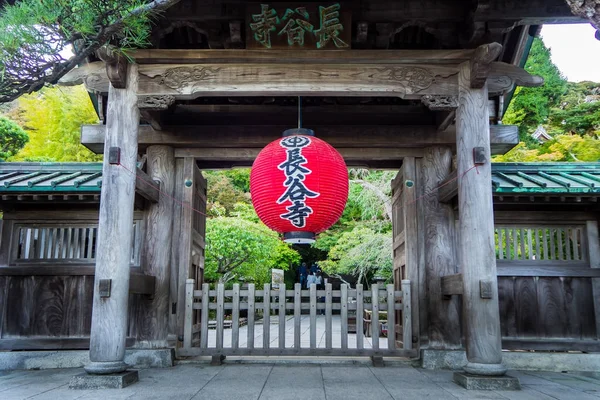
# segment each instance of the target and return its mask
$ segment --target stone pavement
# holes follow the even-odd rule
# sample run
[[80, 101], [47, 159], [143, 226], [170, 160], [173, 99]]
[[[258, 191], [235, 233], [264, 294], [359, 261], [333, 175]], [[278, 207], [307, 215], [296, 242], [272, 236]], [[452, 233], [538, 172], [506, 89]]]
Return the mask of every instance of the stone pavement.
[[73, 375], [81, 373], [81, 369], [64, 369], [29, 371], [0, 371], [0, 400], [41, 399], [61, 400], [84, 399], [116, 400], [125, 399], [185, 399], [230, 400], [241, 399], [282, 400], [291, 399], [306, 400], [325, 399], [329, 400], [438, 399], [509, 399], [520, 400], [537, 399], [600, 400], [600, 373], [563, 373], [511, 371], [512, 375], [520, 378], [523, 391], [467, 391], [452, 382], [452, 372], [424, 370], [405, 365], [374, 368], [367, 365], [331, 364], [231, 364], [215, 367], [204, 364], [184, 364], [165, 369], [140, 369], [140, 382], [124, 389], [100, 390], [70, 390], [67, 384]]

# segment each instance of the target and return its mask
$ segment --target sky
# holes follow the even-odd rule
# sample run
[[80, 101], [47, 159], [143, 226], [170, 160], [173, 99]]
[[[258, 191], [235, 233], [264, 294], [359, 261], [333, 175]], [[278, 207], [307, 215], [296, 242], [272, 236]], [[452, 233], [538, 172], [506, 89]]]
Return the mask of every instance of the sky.
[[541, 32], [541, 36], [544, 42], [551, 50], [551, 57], [553, 62], [568, 80], [572, 82], [589, 81], [600, 82], [600, 42], [594, 38], [595, 30], [590, 24], [569, 24], [567, 25], [543, 25]]

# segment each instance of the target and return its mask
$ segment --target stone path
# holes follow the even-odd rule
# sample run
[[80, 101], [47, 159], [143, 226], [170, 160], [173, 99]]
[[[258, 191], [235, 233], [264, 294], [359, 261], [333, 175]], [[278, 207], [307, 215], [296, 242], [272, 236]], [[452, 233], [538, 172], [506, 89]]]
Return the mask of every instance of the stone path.
[[187, 364], [165, 369], [150, 369], [140, 370], [140, 382], [124, 389], [100, 390], [68, 390], [68, 382], [73, 375], [81, 373], [81, 369], [65, 369], [30, 371], [0, 371], [0, 400], [36, 399], [64, 400], [85, 399], [114, 400], [129, 399], [182, 399], [233, 400], [237, 399], [284, 400], [290, 399], [307, 400], [361, 400], [440, 399], [444, 400], [463, 399], [498, 399], [527, 400], [531, 399], [600, 400], [600, 373], [562, 373], [510, 371], [511, 375], [519, 377], [523, 391], [468, 391], [452, 382], [452, 372], [417, 369], [406, 365], [375, 368], [365, 365], [331, 364], [275, 364], [231, 364], [215, 367], [204, 364]]

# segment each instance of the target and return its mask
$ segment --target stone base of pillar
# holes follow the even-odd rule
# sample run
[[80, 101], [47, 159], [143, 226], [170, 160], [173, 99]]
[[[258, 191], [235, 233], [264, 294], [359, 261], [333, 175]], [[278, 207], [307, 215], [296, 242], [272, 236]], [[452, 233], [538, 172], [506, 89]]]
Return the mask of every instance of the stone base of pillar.
[[492, 364], [478, 363], [468, 362], [466, 366], [463, 368], [466, 373], [474, 375], [487, 376], [499, 376], [503, 375], [507, 372], [507, 368], [502, 364]]
[[124, 388], [138, 381], [139, 379], [137, 370], [131, 370], [112, 374], [96, 375], [92, 375], [87, 373], [83, 373], [75, 376], [70, 380], [69, 387], [71, 389], [82, 389], [86, 390], [93, 389], [119, 389]]
[[123, 372], [128, 368], [131, 367], [122, 361], [104, 362], [96, 362], [92, 361], [92, 362], [84, 367], [84, 369], [87, 373], [101, 375], [118, 373]]
[[219, 366], [223, 364], [223, 362], [226, 358], [226, 356], [222, 355], [214, 355], [211, 357], [211, 361], [210, 365], [213, 366]]
[[453, 378], [454, 382], [467, 389], [468, 390], [521, 390], [521, 386], [518, 378], [512, 377], [507, 375], [497, 376], [486, 376], [476, 375], [460, 372], [455, 372]]

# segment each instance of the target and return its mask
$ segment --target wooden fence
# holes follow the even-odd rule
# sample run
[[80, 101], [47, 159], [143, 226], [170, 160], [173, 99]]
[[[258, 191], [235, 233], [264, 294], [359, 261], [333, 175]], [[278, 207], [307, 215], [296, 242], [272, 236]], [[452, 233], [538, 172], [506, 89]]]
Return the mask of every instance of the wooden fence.
[[[270, 284], [265, 284], [263, 289], [257, 291], [254, 284], [249, 284], [247, 289], [240, 289], [239, 284], [234, 284], [232, 290], [225, 290], [224, 284], [218, 284], [216, 290], [210, 290], [208, 284], [202, 284], [202, 290], [194, 290], [195, 280], [189, 278], [186, 283], [186, 291], [183, 347], [178, 350], [178, 356], [217, 355], [264, 355], [333, 356], [417, 356], [416, 351], [412, 347], [412, 337], [410, 297], [410, 281], [402, 280], [402, 291], [395, 291], [392, 283], [381, 290], [375, 283], [370, 290], [363, 290], [362, 284], [351, 290], [347, 285], [341, 285], [340, 290], [332, 290], [332, 284], [325, 284], [325, 290], [317, 290], [315, 284], [308, 290], [301, 290], [300, 284], [296, 284], [293, 290], [286, 290], [285, 284], [273, 290]], [[387, 337], [385, 349], [379, 343], [380, 331], [379, 314], [387, 311]], [[324, 317], [319, 317], [324, 323], [325, 347], [317, 347], [317, 314], [324, 311]], [[309, 316], [309, 341], [303, 346], [301, 321], [304, 312]], [[240, 336], [240, 312], [247, 313], [245, 338]], [[278, 325], [278, 338], [276, 347], [271, 344], [271, 325]], [[293, 322], [293, 343], [286, 343], [286, 330]], [[356, 335], [349, 333], [349, 317], [356, 320]], [[215, 315], [215, 333], [211, 334], [209, 316], [212, 310]], [[334, 313], [340, 316], [339, 337], [334, 325]], [[257, 327], [262, 327], [262, 343], [255, 342]], [[371, 339], [365, 339], [365, 327], [370, 329]], [[370, 320], [364, 320], [363, 314], [370, 314]], [[339, 347], [334, 345], [334, 339], [339, 339]], [[401, 315], [401, 321], [396, 321], [396, 315]], [[232, 318], [226, 320], [226, 314]]]

